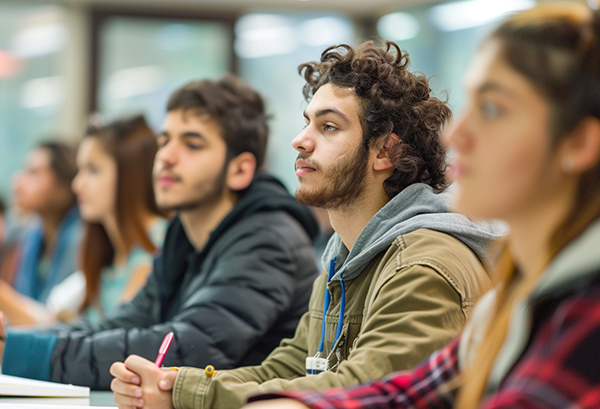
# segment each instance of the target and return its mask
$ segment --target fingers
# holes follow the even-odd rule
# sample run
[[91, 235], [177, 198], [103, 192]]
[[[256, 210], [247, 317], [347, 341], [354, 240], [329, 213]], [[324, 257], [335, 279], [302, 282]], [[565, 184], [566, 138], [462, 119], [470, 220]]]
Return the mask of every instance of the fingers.
[[[129, 409], [142, 408], [144, 405], [144, 400], [140, 398], [133, 397], [120, 394], [115, 392], [114, 399], [120, 409]], [[111, 382], [111, 388], [114, 386]]]
[[134, 373], [139, 374], [143, 377], [145, 373], [152, 372], [160, 372], [160, 370], [153, 362], [139, 356], [135, 355], [130, 355], [124, 362], [126, 369]]
[[5, 317], [3, 313], [1, 311], [0, 313], [0, 337], [2, 337], [2, 339], [5, 339], [6, 335], [5, 328]]
[[110, 389], [116, 394], [132, 398], [138, 398], [136, 399], [142, 398], [143, 392], [141, 387], [128, 383], [123, 382], [116, 378], [111, 381]]
[[109, 370], [110, 374], [114, 377], [118, 379], [122, 382], [131, 384], [136, 385], [140, 385], [141, 381], [138, 374], [128, 369], [124, 363], [118, 362], [114, 362], [111, 366]]
[[177, 376], [177, 371], [173, 370], [168, 370], [170, 371], [164, 371], [164, 375], [162, 379], [160, 380], [158, 385], [160, 390], [167, 391], [171, 391], [173, 387], [175, 380]]

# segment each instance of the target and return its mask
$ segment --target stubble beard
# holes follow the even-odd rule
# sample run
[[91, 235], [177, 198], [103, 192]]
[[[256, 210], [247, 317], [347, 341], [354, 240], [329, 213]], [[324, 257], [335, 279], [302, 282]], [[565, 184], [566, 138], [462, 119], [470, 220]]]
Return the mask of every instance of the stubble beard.
[[209, 206], [210, 204], [218, 202], [223, 195], [226, 185], [226, 180], [227, 166], [225, 165], [215, 179], [209, 183], [205, 182], [201, 182], [193, 186], [192, 190], [199, 192], [199, 195], [195, 198], [172, 205], [164, 205], [158, 204], [158, 206], [162, 211], [173, 212], [183, 212], [197, 209], [201, 207]]
[[[303, 187], [301, 182], [295, 192], [295, 196], [297, 200], [305, 205], [327, 209], [338, 209], [351, 206], [362, 193], [365, 189], [368, 158], [368, 152], [365, 147], [361, 144], [352, 156], [329, 167], [318, 166], [317, 171], [321, 173], [322, 185], [314, 188]], [[302, 155], [298, 155], [298, 159], [302, 159]]]

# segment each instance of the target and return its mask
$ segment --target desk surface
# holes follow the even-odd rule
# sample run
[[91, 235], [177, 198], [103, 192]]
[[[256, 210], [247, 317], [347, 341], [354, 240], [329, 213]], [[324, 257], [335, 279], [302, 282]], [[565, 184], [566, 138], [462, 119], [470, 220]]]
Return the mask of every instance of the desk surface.
[[117, 406], [114, 400], [113, 396], [113, 392], [109, 391], [90, 391], [90, 406], [111, 406], [115, 407]]
[[87, 398], [24, 398], [4, 397], [0, 397], [0, 408], [7, 405], [16, 403], [21, 404], [32, 405], [42, 407], [46, 405], [58, 405], [66, 409], [73, 405], [81, 407], [86, 406], [94, 407], [96, 406], [113, 407], [117, 406], [113, 398], [113, 393], [109, 391], [91, 391], [89, 399], [89, 406]]

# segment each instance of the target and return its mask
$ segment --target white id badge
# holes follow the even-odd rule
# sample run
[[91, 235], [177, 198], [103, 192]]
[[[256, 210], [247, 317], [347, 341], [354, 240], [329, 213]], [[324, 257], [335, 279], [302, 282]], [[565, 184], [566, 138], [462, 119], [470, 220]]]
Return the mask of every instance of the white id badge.
[[313, 357], [306, 357], [306, 375], [315, 375], [320, 373], [326, 371], [327, 367], [327, 359], [323, 358]]

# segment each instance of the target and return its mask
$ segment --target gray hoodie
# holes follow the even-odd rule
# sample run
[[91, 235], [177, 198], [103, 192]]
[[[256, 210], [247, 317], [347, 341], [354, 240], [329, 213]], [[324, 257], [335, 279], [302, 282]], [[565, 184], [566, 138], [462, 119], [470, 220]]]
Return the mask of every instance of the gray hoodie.
[[329, 241], [322, 257], [322, 262], [325, 269], [329, 270], [330, 261], [336, 256], [334, 280], [341, 276], [345, 280], [355, 278], [362, 272], [375, 256], [387, 249], [398, 236], [419, 229], [429, 229], [446, 233], [460, 240], [474, 252], [480, 260], [484, 260], [490, 243], [506, 234], [501, 224], [494, 222], [479, 221], [474, 223], [461, 214], [450, 213], [451, 205], [450, 193], [446, 192], [436, 194], [429, 185], [418, 183], [409, 186], [394, 197], [380, 210], [376, 213], [362, 230], [350, 253], [338, 235], [334, 234]]

